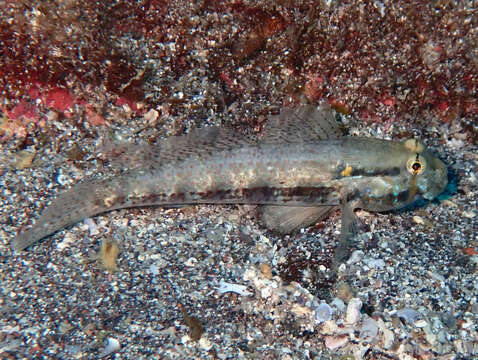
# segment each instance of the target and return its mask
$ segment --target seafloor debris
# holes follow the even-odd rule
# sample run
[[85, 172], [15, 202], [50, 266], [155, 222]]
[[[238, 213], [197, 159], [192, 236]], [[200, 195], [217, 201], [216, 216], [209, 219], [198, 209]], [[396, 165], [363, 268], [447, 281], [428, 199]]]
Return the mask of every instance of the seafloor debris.
[[118, 269], [117, 263], [117, 259], [120, 253], [120, 249], [115, 240], [107, 239], [102, 242], [100, 251], [98, 255], [98, 259], [100, 260], [102, 266], [107, 270], [111, 272], [116, 272]]
[[194, 341], [198, 341], [201, 337], [203, 333], [203, 327], [200, 321], [200, 320], [193, 316], [190, 316], [182, 304], [178, 304], [178, 307], [182, 314], [184, 322], [189, 328], [190, 330], [190, 338]]

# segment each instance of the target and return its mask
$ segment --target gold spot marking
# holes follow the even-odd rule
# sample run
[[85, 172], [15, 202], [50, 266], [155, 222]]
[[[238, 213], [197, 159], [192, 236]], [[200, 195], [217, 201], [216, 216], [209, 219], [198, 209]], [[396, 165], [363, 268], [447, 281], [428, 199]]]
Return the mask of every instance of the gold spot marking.
[[109, 207], [113, 206], [117, 198], [117, 196], [113, 194], [109, 196], [104, 198], [104, 202], [105, 206]]
[[340, 173], [342, 177], [347, 177], [351, 176], [352, 172], [352, 167], [349, 165], [347, 165], [345, 169]]
[[417, 139], [409, 139], [404, 142], [404, 146], [410, 151], [414, 153], [419, 153], [423, 152], [424, 148], [424, 145]]

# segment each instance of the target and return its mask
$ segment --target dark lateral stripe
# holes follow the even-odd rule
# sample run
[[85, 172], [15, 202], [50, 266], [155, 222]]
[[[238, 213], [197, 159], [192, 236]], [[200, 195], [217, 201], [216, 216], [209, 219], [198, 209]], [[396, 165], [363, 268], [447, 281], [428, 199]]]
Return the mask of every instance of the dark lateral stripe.
[[241, 197], [253, 203], [269, 202], [277, 200], [284, 202], [295, 200], [299, 200], [308, 203], [312, 203], [323, 202], [330, 198], [333, 193], [337, 190], [332, 187], [298, 187], [284, 188], [262, 187], [258, 187], [256, 188], [250, 188], [240, 189]]
[[[338, 199], [337, 189], [330, 187], [297, 187], [285, 188], [263, 187], [256, 187], [252, 188], [233, 189], [223, 190], [225, 189], [203, 192], [181, 192], [169, 194], [165, 193], [148, 194], [136, 197], [128, 197], [124, 206], [138, 206], [142, 204], [164, 204], [213, 203], [248, 203], [252, 204], [281, 203], [285, 203], [293, 201], [302, 202], [306, 204], [311, 203], [336, 203]], [[116, 202], [111, 206], [122, 207], [120, 203]], [[124, 202], [124, 197], [120, 199]]]
[[[351, 172], [350, 176], [363, 176], [367, 177], [384, 176], [396, 176], [400, 174], [400, 168], [398, 167], [391, 167], [393, 168], [384, 169], [356, 168], [352, 168], [352, 172]], [[342, 176], [339, 172], [339, 178], [343, 178], [345, 176]]]

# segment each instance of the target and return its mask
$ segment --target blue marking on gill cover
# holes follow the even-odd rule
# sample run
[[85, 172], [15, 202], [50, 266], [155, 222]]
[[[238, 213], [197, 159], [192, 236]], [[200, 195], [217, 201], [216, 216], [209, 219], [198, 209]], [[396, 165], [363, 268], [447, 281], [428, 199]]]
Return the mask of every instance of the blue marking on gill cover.
[[394, 187], [393, 196], [397, 197], [399, 193], [399, 188], [398, 184], [395, 184]]
[[398, 203], [399, 188], [398, 184], [396, 184], [394, 185], [393, 196], [394, 197], [393, 202], [394, 204]]

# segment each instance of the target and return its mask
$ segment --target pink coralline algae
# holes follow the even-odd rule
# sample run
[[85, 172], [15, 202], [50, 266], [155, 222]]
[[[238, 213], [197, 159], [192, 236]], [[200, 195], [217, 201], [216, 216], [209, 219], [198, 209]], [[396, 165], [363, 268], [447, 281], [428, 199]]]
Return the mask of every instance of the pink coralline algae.
[[46, 97], [46, 106], [57, 111], [63, 112], [69, 109], [73, 106], [74, 102], [74, 98], [67, 90], [59, 88], [55, 88], [50, 91], [49, 92]]
[[22, 118], [27, 121], [37, 123], [39, 119], [39, 115], [37, 110], [35, 106], [26, 100], [22, 100], [10, 110], [4, 110], [5, 114], [9, 119], [16, 120]]

